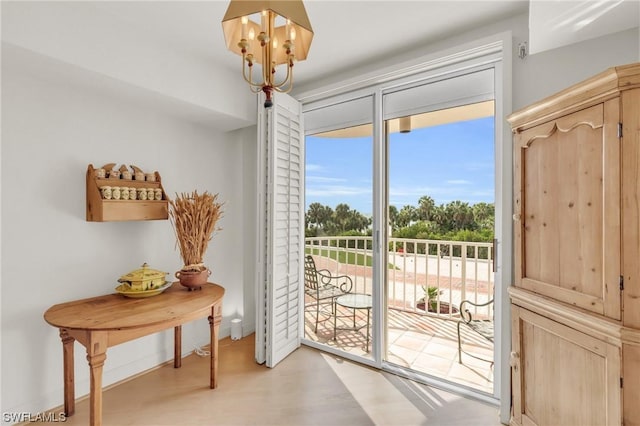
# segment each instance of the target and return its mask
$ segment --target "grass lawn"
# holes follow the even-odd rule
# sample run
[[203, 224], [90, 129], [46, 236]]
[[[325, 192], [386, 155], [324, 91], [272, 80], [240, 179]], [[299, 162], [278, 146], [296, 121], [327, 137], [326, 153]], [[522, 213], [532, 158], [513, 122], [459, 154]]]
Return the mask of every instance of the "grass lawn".
[[[335, 260], [339, 263], [362, 266], [372, 266], [373, 260], [372, 256], [361, 253], [347, 252], [342, 248], [330, 247], [331, 248], [306, 248], [304, 253], [308, 254], [325, 257]], [[389, 262], [388, 267], [390, 269], [399, 269]]]
[[372, 266], [373, 260], [371, 256], [360, 253], [346, 252], [341, 250], [339, 251], [335, 248], [308, 248], [305, 250], [306, 254], [316, 255], [329, 258], [335, 260], [339, 263], [363, 266]]

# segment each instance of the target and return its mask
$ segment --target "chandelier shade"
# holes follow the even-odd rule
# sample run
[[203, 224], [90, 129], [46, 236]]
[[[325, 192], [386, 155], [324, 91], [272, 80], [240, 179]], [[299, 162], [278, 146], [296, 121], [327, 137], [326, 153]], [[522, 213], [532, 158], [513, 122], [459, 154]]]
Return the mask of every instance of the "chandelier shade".
[[[255, 92], [263, 91], [268, 96], [264, 106], [271, 106], [271, 91], [288, 92], [293, 88], [293, 62], [306, 60], [313, 37], [313, 32], [303, 2], [299, 0], [273, 1], [232, 0], [229, 5], [222, 21], [224, 35], [227, 48], [242, 57], [242, 70], [244, 78]], [[261, 68], [260, 76], [254, 81], [254, 64], [259, 64]], [[276, 69], [278, 65], [286, 65], [286, 72], [284, 76], [277, 74]]]

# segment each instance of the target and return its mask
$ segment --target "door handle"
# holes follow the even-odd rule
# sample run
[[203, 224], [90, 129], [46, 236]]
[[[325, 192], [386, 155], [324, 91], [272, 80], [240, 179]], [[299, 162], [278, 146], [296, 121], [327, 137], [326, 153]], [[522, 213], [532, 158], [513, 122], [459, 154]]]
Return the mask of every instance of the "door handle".
[[492, 272], [494, 272], [495, 273], [497, 269], [497, 245], [498, 243], [496, 238], [493, 239], [492, 254]]

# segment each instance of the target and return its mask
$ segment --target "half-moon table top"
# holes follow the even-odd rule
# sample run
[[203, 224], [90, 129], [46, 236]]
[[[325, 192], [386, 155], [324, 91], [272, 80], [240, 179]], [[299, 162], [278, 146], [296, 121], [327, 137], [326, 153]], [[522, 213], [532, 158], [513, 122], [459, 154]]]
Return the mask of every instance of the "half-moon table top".
[[51, 325], [59, 328], [89, 330], [118, 330], [151, 326], [164, 323], [179, 323], [187, 321], [197, 312], [210, 308], [221, 301], [225, 291], [221, 286], [211, 283], [202, 284], [201, 290], [190, 291], [178, 282], [174, 282], [172, 286], [159, 295], [145, 298], [129, 298], [119, 294], [112, 294], [63, 303], [52, 306], [44, 314], [45, 321]]

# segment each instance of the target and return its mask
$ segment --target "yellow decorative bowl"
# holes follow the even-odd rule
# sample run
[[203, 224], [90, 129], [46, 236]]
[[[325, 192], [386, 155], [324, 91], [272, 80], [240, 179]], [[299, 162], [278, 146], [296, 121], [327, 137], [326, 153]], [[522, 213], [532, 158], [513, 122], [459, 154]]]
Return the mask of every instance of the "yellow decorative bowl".
[[152, 290], [160, 288], [167, 283], [165, 278], [168, 273], [149, 268], [148, 264], [144, 263], [141, 268], [130, 272], [120, 277], [119, 282], [129, 287], [129, 291], [139, 292]]
[[171, 287], [172, 283], [167, 281], [165, 284], [159, 287], [150, 290], [142, 291], [132, 291], [128, 284], [122, 284], [115, 289], [118, 293], [130, 298], [144, 298], [158, 295], [170, 287]]

